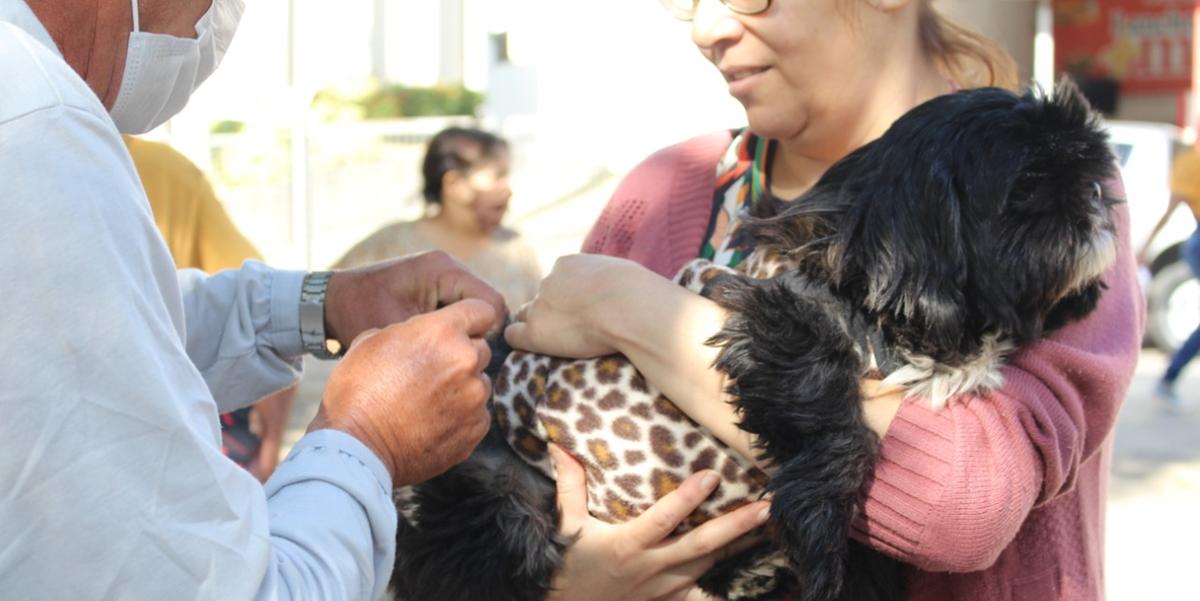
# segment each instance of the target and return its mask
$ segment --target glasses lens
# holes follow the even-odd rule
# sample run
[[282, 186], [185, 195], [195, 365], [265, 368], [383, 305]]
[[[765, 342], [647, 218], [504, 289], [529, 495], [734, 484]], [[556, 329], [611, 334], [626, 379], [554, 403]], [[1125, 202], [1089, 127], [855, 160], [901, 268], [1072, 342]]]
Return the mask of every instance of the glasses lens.
[[[700, 0], [659, 0], [672, 16], [678, 19], [689, 21], [694, 17], [695, 9]], [[766, 10], [770, 4], [770, 0], [720, 0], [731, 11], [741, 14], [751, 15], [760, 13]]]
[[751, 15], [760, 13], [766, 10], [770, 4], [770, 0], [723, 0], [723, 3], [731, 10], [737, 13]]
[[694, 14], [694, 10], [698, 0], [659, 0], [663, 7], [674, 17], [681, 20], [690, 20]]

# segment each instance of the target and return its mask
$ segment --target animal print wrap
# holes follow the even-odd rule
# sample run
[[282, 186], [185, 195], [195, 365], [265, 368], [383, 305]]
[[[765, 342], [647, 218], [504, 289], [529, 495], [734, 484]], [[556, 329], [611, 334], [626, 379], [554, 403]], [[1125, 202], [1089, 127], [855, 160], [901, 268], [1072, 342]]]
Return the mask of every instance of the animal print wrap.
[[[556, 473], [545, 447], [551, 441], [576, 458], [586, 470], [590, 514], [609, 523], [628, 521], [677, 488], [685, 478], [699, 470], [714, 469], [723, 477], [718, 489], [676, 530], [680, 534], [706, 521], [760, 498], [769, 478], [750, 461], [734, 451], [678, 409], [637, 371], [633, 364], [620, 355], [584, 360], [567, 360], [514, 351], [494, 382], [495, 413], [498, 426], [514, 450], [525, 460], [553, 479]], [[749, 596], [777, 589], [777, 575], [787, 562], [781, 553], [770, 553], [756, 561], [756, 566], [733, 586]], [[698, 295], [711, 283], [737, 272], [701, 258], [684, 265], [673, 280]], [[754, 254], [744, 265], [747, 269], [769, 277], [785, 267]]]

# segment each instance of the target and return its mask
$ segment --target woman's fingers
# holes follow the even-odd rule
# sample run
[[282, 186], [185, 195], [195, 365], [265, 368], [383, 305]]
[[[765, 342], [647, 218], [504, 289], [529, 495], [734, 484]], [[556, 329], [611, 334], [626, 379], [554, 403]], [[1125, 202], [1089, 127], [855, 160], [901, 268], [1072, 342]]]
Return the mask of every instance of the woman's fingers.
[[519, 350], [528, 351], [531, 347], [529, 337], [528, 325], [523, 321], [515, 321], [505, 328], [504, 335], [506, 342], [513, 348]]
[[653, 583], [655, 592], [654, 598], [680, 598], [691, 599], [689, 588], [701, 593], [700, 599], [710, 599], [694, 586], [696, 581], [706, 573], [717, 563], [744, 551], [762, 544], [765, 540], [758, 537], [751, 536], [745, 537], [726, 547], [671, 568], [659, 574]]
[[557, 492], [557, 499], [560, 516], [560, 531], [568, 535], [574, 535], [581, 530], [585, 522], [589, 519], [586, 475], [582, 467], [574, 458], [554, 444], [549, 444], [548, 449], [556, 468]]
[[758, 534], [744, 534], [763, 523], [763, 513], [769, 505], [760, 502], [751, 504], [708, 522], [696, 529], [666, 542], [654, 551], [655, 563], [669, 567], [660, 573], [652, 582], [654, 599], [711, 599], [694, 586], [695, 582], [718, 562], [765, 543], [767, 538]]
[[[664, 554], [663, 560], [666, 565], [682, 565], [696, 562], [705, 563], [710, 566], [717, 561], [762, 543], [761, 538], [746, 535], [766, 522], [769, 517], [769, 505], [765, 500], [746, 505], [734, 511], [711, 520], [669, 542], [658, 550]], [[700, 572], [707, 570], [706, 566]]]
[[715, 471], [704, 470], [689, 477], [674, 491], [663, 497], [631, 522], [628, 533], [634, 543], [640, 548], [648, 548], [658, 543], [664, 539], [715, 490], [721, 478]]
[[770, 539], [764, 531], [752, 531], [748, 534], [742, 536], [720, 550], [716, 554], [716, 561], [719, 562], [734, 556], [743, 552], [768, 543]]
[[516, 311], [512, 320], [514, 322], [523, 322], [527, 321], [527, 317], [533, 303], [532, 300], [525, 303]]
[[704, 574], [711, 565], [702, 565], [698, 563], [684, 565], [659, 574], [653, 581], [648, 598], [657, 601], [715, 601], [715, 598], [706, 594], [696, 585], [696, 581]]

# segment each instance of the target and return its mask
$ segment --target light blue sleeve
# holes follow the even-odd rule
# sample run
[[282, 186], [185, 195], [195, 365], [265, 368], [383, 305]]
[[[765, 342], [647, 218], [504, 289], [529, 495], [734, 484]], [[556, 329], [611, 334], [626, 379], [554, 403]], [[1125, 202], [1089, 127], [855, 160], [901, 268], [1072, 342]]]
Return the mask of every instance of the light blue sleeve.
[[[155, 226], [125, 147], [96, 97], [59, 57], [0, 19], [0, 230], [0, 339], [10, 344], [0, 366], [0, 597], [6, 599], [70, 599], [74, 601], [187, 599], [371, 601], [383, 593], [392, 567], [396, 521], [390, 479], [379, 459], [349, 435], [326, 431], [306, 435], [266, 488], [221, 454], [217, 410], [207, 384], [185, 348], [184, 336], [207, 321], [273, 352], [252, 358], [250, 372], [282, 374], [297, 346], [290, 333], [297, 276], [254, 266], [191, 286], [194, 322], [188, 329], [178, 274]], [[225, 347], [216, 343], [208, 369], [221, 364]]]
[[256, 261], [246, 261], [240, 269], [226, 270], [210, 276], [197, 269], [180, 270], [177, 274], [185, 312], [187, 354], [202, 375], [222, 413], [249, 405], [266, 395], [295, 382], [300, 372], [300, 357], [303, 353], [299, 324], [299, 302], [303, 272], [274, 270]]
[[[273, 569], [258, 599], [296, 598], [295, 592], [326, 593], [315, 598], [335, 598], [340, 591], [356, 591], [378, 595], [386, 589], [393, 567], [397, 517], [391, 494], [390, 478], [381, 462], [357, 439], [339, 431], [319, 430], [304, 437], [279, 466], [265, 486], [272, 518]], [[373, 542], [373, 553], [365, 554], [344, 543], [348, 540]], [[324, 519], [330, 527], [319, 530], [311, 528], [313, 519]], [[353, 581], [344, 581], [348, 575], [357, 575]], [[272, 587], [281, 594], [273, 596]]]

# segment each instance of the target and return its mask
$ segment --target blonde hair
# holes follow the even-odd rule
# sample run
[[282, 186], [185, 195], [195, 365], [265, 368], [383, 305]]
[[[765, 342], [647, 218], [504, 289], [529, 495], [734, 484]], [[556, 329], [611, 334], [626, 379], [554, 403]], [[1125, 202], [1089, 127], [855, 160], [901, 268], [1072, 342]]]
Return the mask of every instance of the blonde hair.
[[922, 49], [935, 59], [948, 77], [960, 88], [970, 88], [992, 86], [1016, 90], [1019, 86], [1016, 63], [1005, 48], [989, 38], [942, 15], [933, 5], [933, 0], [920, 0], [919, 25]]

